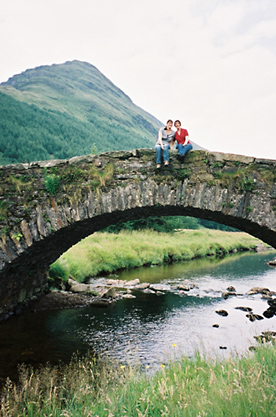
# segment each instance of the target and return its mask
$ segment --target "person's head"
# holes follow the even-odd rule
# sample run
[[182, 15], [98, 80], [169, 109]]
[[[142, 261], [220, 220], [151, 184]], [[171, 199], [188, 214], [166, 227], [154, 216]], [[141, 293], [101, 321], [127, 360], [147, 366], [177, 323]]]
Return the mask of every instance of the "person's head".
[[173, 121], [170, 119], [168, 119], [166, 125], [167, 128], [171, 129], [173, 125]]
[[176, 128], [181, 127], [181, 123], [180, 120], [175, 120], [174, 125]]

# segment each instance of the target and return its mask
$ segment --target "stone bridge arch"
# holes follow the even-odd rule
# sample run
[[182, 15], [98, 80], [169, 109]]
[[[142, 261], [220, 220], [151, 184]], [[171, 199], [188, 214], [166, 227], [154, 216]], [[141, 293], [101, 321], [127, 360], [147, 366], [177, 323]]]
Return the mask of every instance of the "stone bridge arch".
[[47, 273], [49, 266], [64, 252], [83, 238], [109, 225], [141, 217], [173, 215], [191, 216], [211, 220], [235, 227], [257, 237], [276, 248], [276, 161], [260, 159], [238, 155], [197, 151], [189, 152], [183, 165], [176, 160], [176, 151], [171, 152], [170, 166], [159, 171], [155, 169], [155, 150], [141, 149], [130, 152], [114, 152], [91, 156], [76, 157], [69, 160], [45, 161], [12, 165], [0, 167], [1, 190], [0, 205], [0, 316], [5, 317], [20, 306], [44, 292], [47, 286]]

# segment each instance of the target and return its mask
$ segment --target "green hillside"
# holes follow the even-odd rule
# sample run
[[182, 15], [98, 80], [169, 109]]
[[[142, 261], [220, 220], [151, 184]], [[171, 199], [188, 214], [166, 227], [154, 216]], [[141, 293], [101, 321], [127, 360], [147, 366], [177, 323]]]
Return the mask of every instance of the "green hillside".
[[103, 152], [109, 150], [127, 150], [144, 147], [153, 147], [157, 136], [157, 131], [161, 124], [158, 120], [134, 104], [130, 98], [126, 95], [93, 66], [85, 62], [73, 61], [64, 64], [38, 67], [24, 72], [11, 78], [5, 83], [0, 84], [0, 164], [59, 158], [69, 158], [76, 155], [90, 154], [94, 143], [98, 152]]

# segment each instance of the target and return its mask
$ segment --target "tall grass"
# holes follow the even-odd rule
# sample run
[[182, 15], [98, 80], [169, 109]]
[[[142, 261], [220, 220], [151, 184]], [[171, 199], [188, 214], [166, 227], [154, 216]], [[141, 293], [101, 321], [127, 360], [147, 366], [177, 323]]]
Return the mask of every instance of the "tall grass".
[[8, 380], [1, 399], [1, 417], [21, 416], [112, 417], [132, 416], [139, 417], [169, 416], [178, 417], [252, 416], [260, 417], [275, 416], [276, 388], [276, 375], [274, 369], [276, 358], [275, 345], [258, 348], [251, 357], [230, 359], [221, 361], [208, 360], [198, 355], [192, 359], [186, 357], [163, 366], [158, 372], [151, 374], [140, 368], [132, 368], [117, 364], [100, 361], [88, 355], [84, 358], [74, 358], [68, 366], [53, 367], [47, 366], [36, 372], [22, 367], [20, 381], [17, 385]]
[[226, 232], [218, 230], [203, 229], [201, 230], [186, 230], [171, 234], [154, 232], [149, 230], [141, 231], [122, 231], [118, 234], [102, 233], [96, 233], [83, 240], [71, 248], [65, 253], [51, 266], [50, 275], [57, 275], [57, 271], [62, 271], [63, 277], [67, 278], [70, 276], [82, 283], [88, 276], [96, 276], [103, 273], [111, 273], [117, 270], [139, 267], [144, 265], [161, 264], [167, 262], [187, 261], [196, 258], [202, 258], [208, 256], [221, 256], [236, 249], [243, 250], [256, 247], [258, 240], [245, 233], [239, 232]]

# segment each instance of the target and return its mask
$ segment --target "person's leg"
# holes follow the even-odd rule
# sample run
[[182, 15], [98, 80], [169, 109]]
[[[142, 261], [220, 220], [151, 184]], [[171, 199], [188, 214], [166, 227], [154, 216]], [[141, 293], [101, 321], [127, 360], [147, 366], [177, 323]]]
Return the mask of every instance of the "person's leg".
[[184, 146], [182, 144], [181, 154], [183, 157], [187, 154], [186, 153], [193, 149], [193, 146], [190, 144], [188, 144]]
[[163, 157], [165, 165], [167, 165], [169, 161], [169, 152], [170, 146], [171, 145], [168, 144], [164, 145], [163, 153]]
[[160, 145], [156, 145], [155, 147], [156, 151], [156, 164], [161, 164], [161, 147]]
[[180, 156], [182, 155], [183, 144], [177, 144], [176, 148], [178, 151], [177, 155]]

